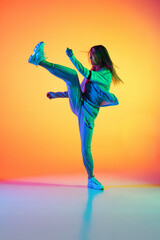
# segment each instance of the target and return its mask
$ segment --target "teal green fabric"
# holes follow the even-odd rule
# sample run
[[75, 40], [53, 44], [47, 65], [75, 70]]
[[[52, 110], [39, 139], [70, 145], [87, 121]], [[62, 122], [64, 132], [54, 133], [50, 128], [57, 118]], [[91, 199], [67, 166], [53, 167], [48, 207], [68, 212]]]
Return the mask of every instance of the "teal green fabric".
[[[86, 68], [75, 58], [74, 54], [69, 58], [74, 65], [77, 69], [84, 77], [84, 79], [81, 85], [81, 87], [83, 94], [84, 101], [93, 106], [96, 107], [113, 106], [119, 104], [119, 102], [117, 98], [114, 94], [109, 92], [112, 79], [112, 75], [110, 71], [109, 70], [105, 68], [101, 69], [98, 71], [94, 71], [90, 70], [90, 71]], [[90, 79], [88, 82], [87, 79], [90, 75]]]

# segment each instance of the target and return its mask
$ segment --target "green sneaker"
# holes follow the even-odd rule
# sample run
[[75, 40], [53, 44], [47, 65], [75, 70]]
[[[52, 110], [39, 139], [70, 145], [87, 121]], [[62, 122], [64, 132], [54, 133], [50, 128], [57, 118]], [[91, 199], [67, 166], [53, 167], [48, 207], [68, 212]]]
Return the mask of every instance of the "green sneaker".
[[103, 190], [104, 188], [102, 184], [94, 177], [93, 177], [89, 179], [88, 180], [88, 188], [92, 188], [98, 190]]
[[30, 63], [35, 64], [33, 65], [38, 65], [41, 61], [45, 60], [45, 54], [43, 50], [44, 48], [44, 42], [39, 42], [41, 43], [38, 43], [34, 49], [33, 53], [30, 57], [28, 61]]

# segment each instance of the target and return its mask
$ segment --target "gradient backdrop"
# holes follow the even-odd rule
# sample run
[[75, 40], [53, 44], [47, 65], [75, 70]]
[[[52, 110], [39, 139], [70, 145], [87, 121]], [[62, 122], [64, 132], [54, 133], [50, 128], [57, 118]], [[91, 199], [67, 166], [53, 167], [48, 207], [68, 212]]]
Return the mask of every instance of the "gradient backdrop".
[[[113, 1], [101, 0], [97, 1], [91, 0], [71, 0], [67, 1], [63, 0], [56, 1], [52, 0], [29, 0], [25, 1], [15, 0], [2, 0], [0, 4], [1, 42], [0, 74], [1, 78], [1, 87], [0, 102], [1, 106], [0, 143], [1, 148], [0, 171], [0, 179], [8, 179], [41, 176], [51, 176], [61, 174], [83, 174], [87, 177], [85, 168], [83, 166], [80, 147], [80, 141], [77, 118], [72, 113], [69, 106], [68, 99], [60, 99], [50, 100], [45, 96], [48, 91], [67, 91], [65, 83], [42, 68], [29, 64], [28, 59], [36, 44], [41, 41], [45, 41], [45, 50], [48, 61], [74, 68], [65, 53], [67, 47], [71, 48], [78, 59], [85, 67], [90, 68], [86, 52], [93, 46], [99, 44], [106, 46], [113, 62], [118, 66], [117, 72], [125, 83], [115, 87], [111, 86], [111, 92], [117, 96], [120, 102], [118, 106], [102, 108], [95, 124], [92, 146], [92, 151], [94, 159], [95, 173], [113, 174], [119, 176], [128, 176], [135, 179], [141, 178], [151, 182], [160, 182], [159, 145], [160, 126], [159, 122], [160, 110], [160, 71], [160, 23], [160, 4], [158, 0], [117, 0]], [[84, 78], [78, 73], [80, 81]]]

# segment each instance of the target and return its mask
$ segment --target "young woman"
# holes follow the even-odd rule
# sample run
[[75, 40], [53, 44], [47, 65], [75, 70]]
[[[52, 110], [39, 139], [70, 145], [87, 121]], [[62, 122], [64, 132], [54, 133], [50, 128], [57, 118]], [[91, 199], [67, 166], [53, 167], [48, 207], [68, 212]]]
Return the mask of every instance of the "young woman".
[[97, 117], [100, 107], [105, 106], [111, 106], [119, 104], [118, 100], [115, 95], [109, 92], [111, 82], [112, 80], [115, 84], [123, 81], [117, 75], [114, 67], [107, 50], [104, 46], [100, 45], [92, 47], [88, 53], [91, 61], [92, 67], [90, 71], [82, 65], [75, 57], [71, 49], [67, 48], [66, 53], [73, 64], [79, 72], [83, 75], [84, 79], [80, 85], [79, 81], [78, 76], [76, 71], [67, 67], [56, 64], [51, 63], [45, 60], [44, 47], [44, 42], [39, 42], [36, 46], [33, 52], [28, 61], [30, 63], [41, 66], [46, 69], [55, 76], [65, 81], [68, 91], [64, 92], [48, 92], [46, 96], [50, 99], [59, 97], [64, 98], [68, 97], [71, 109], [74, 114], [78, 117], [79, 129], [81, 140], [81, 149], [83, 158], [83, 162], [88, 174], [88, 187], [100, 190], [104, 189], [103, 185], [94, 177], [93, 172], [93, 160], [91, 152], [91, 144], [95, 118]]

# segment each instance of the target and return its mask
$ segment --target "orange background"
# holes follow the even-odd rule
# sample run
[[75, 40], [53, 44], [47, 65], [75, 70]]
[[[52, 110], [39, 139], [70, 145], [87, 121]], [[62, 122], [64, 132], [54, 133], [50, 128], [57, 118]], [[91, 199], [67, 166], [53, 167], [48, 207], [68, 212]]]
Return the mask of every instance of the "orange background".
[[[47, 91], [67, 91], [65, 83], [40, 67], [29, 64], [28, 59], [36, 44], [41, 41], [45, 42], [45, 50], [48, 61], [74, 68], [65, 53], [67, 47], [71, 48], [77, 58], [85, 67], [90, 68], [86, 53], [93, 45], [103, 44], [108, 50], [112, 60], [118, 67], [117, 72], [125, 83], [115, 87], [111, 85], [111, 90], [118, 98], [120, 103], [118, 106], [101, 108], [98, 118], [96, 119], [92, 145], [92, 150], [95, 168], [95, 173], [102, 172], [106, 174], [113, 174], [121, 176], [128, 176], [136, 179], [142, 177], [150, 181], [160, 181], [159, 146], [160, 125], [159, 120], [160, 111], [159, 104], [160, 75], [159, 70], [160, 55], [159, 2], [155, 0], [135, 0], [111, 1], [101, 0], [97, 1], [85, 0], [79, 1], [71, 0], [67, 1], [63, 0], [56, 1], [50, 0], [29, 0], [25, 1], [15, 0], [6, 0], [0, 2], [1, 38], [1, 56], [0, 60], [1, 72], [1, 92], [0, 96], [1, 110], [1, 137], [0, 141], [1, 155], [0, 178], [4, 179], [65, 174], [86, 174], [82, 161], [77, 118], [72, 113], [69, 106], [68, 99], [61, 99], [49, 100], [46, 96]], [[84, 78], [78, 73], [81, 82]]]

